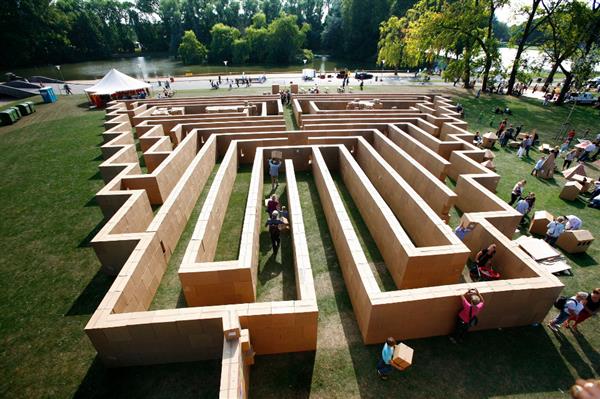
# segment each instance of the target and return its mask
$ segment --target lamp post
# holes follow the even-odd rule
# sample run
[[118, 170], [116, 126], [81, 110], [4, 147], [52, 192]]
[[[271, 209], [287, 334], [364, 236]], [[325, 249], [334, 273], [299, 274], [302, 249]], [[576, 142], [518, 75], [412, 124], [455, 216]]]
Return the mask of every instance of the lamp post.
[[226, 68], [226, 74], [228, 74], [228, 67], [227, 69], [228, 62], [229, 61], [225, 60], [223, 62]]
[[55, 68], [59, 71], [61, 78], [64, 84], [64, 77], [62, 73], [61, 66], [59, 65], [55, 65]]
[[381, 62], [382, 64], [381, 77], [380, 81], [381, 79], [382, 86], [383, 84], [383, 73], [386, 60], [385, 62], [384, 58]]

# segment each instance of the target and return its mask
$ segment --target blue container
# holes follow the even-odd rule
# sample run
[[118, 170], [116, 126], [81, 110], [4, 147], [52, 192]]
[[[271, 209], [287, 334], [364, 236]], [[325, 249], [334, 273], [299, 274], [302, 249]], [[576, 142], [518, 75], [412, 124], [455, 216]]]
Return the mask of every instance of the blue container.
[[44, 87], [39, 90], [42, 97], [45, 103], [53, 103], [57, 101], [57, 98], [52, 87]]

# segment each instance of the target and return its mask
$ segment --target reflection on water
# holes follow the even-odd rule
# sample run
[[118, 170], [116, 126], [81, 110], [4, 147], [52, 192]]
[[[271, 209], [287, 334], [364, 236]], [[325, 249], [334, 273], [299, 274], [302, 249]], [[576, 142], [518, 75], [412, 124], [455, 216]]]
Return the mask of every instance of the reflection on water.
[[[248, 74], [257, 74], [277, 72], [300, 72], [303, 67], [302, 64], [285, 66], [277, 65], [253, 65], [235, 66], [222, 64], [218, 65], [194, 65], [186, 66], [177, 61], [165, 56], [142, 56], [137, 57], [85, 62], [61, 65], [61, 71], [66, 80], [89, 80], [98, 79], [105, 75], [112, 67], [128, 75], [141, 79], [154, 79], [171, 75], [176, 76], [181, 76], [187, 73], [200, 74], [240, 74], [244, 72]], [[316, 56], [312, 63], [307, 63], [306, 68], [313, 68], [320, 71], [348, 68], [352, 69], [363, 68], [374, 68], [375, 66], [368, 63], [360, 64], [332, 59], [326, 56]], [[10, 71], [18, 75], [27, 77], [35, 75], [39, 75], [57, 79], [61, 78], [58, 70], [52, 65], [25, 68], [15, 68]], [[0, 79], [4, 79], [4, 73], [8, 71], [2, 71]]]
[[[257, 74], [279, 72], [300, 72], [303, 67], [303, 64], [286, 66], [276, 65], [246, 65], [242, 66], [228, 65], [198, 65], [186, 66], [178, 61], [165, 56], [142, 56], [137, 57], [85, 62], [61, 65], [61, 71], [66, 80], [89, 80], [98, 79], [105, 75], [111, 68], [115, 68], [124, 73], [142, 79], [153, 80], [159, 77], [174, 76], [181, 76], [187, 73], [198, 74], [235, 74], [239, 75], [243, 72], [250, 74]], [[315, 56], [312, 65], [308, 62], [304, 68], [313, 68], [320, 72], [331, 71], [335, 69], [351, 69], [378, 70], [378, 66], [369, 62], [360, 63], [337, 60], [324, 55]], [[52, 65], [25, 68], [16, 68], [9, 71], [19, 75], [27, 77], [35, 75], [40, 75], [60, 79], [60, 72]], [[546, 56], [537, 49], [529, 49], [524, 52], [523, 57], [530, 65], [544, 62], [544, 69], [549, 70], [551, 66]], [[503, 67], [510, 70], [517, 50], [513, 48], [499, 48]], [[5, 78], [4, 73], [8, 71], [1, 71], [0, 80]], [[563, 66], [570, 69], [570, 64], [566, 61]]]

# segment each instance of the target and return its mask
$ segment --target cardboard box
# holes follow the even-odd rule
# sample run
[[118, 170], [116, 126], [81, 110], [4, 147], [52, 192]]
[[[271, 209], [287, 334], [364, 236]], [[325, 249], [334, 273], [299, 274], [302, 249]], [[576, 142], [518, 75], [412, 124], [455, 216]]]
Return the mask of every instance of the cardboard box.
[[274, 159], [282, 159], [282, 152], [280, 151], [275, 150], [271, 152], [271, 158]]
[[411, 366], [413, 357], [414, 350], [408, 346], [402, 343], [395, 346], [393, 355], [392, 360], [392, 365], [397, 368], [401, 370], [405, 370]]

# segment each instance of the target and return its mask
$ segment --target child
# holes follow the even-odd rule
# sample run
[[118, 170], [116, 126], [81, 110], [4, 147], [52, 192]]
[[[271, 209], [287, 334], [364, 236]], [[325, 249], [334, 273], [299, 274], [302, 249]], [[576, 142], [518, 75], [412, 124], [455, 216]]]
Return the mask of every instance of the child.
[[530, 175], [537, 176], [539, 172], [542, 168], [546, 158], [545, 156], [542, 156], [536, 163]]
[[379, 376], [382, 380], [387, 380], [393, 366], [391, 365], [394, 349], [396, 345], [396, 340], [392, 337], [388, 337], [383, 347], [381, 354], [381, 358], [377, 365], [377, 372]]

